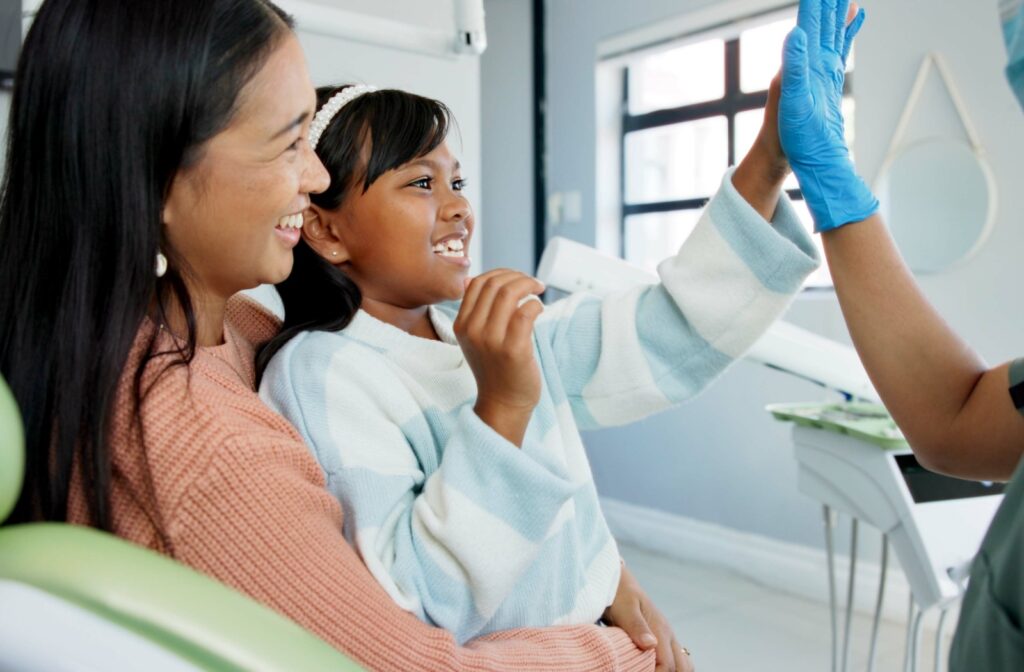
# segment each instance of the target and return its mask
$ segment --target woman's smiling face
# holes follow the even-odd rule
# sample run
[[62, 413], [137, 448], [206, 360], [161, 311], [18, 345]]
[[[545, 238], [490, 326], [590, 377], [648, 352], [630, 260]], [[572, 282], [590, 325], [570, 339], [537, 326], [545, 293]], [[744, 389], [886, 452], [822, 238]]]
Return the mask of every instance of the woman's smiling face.
[[187, 266], [186, 274], [194, 290], [225, 298], [241, 290], [262, 284], [280, 282], [290, 274], [293, 262], [292, 249], [299, 239], [302, 213], [309, 204], [308, 194], [325, 190], [330, 178], [305, 138], [315, 109], [315, 93], [298, 40], [290, 33], [284, 37], [258, 73], [244, 86], [232, 123], [202, 146], [199, 160], [178, 172], [164, 206], [165, 231], [170, 245]]

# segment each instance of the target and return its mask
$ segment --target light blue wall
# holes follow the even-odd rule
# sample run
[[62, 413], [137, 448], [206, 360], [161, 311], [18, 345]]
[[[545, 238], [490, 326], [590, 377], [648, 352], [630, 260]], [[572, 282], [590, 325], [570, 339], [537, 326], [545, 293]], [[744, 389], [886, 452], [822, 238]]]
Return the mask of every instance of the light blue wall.
[[[941, 49], [965, 97], [999, 182], [1000, 211], [994, 235], [973, 261], [951, 273], [922, 279], [924, 290], [952, 324], [990, 361], [1002, 360], [1024, 353], [1024, 316], [1013, 276], [1024, 240], [1024, 190], [1015, 186], [1024, 177], [1018, 157], [1024, 156], [1024, 118], [1002, 79], [1003, 54], [994, 0], [876, 0], [866, 3], [870, 18], [859, 42], [856, 84], [858, 156], [864, 173], [870, 180], [879, 167], [924, 52]], [[797, 493], [787, 427], [772, 421], [762, 409], [765, 403], [822, 399], [826, 394], [814, 386], [752, 364], [740, 363], [700, 398], [679, 409], [627, 428], [587, 434], [586, 439], [599, 488], [603, 495], [795, 543], [821, 546], [819, 507]], [[653, 0], [547, 0], [548, 191], [582, 191], [584, 210], [581, 224], [563, 224], [556, 233], [593, 244], [595, 188], [595, 55], [600, 39], [711, 4], [707, 1]], [[799, 299], [786, 318], [832, 338], [848, 340], [834, 297]], [[484, 138], [501, 132], [484, 113]], [[526, 218], [529, 204], [522, 203], [518, 214]], [[490, 15], [489, 30], [502, 30]]]
[[534, 235], [534, 153], [532, 35], [533, 23], [531, 0], [484, 0], [489, 45], [480, 62], [481, 84], [481, 113], [488, 127], [482, 138], [482, 189], [483, 211], [477, 214], [482, 233], [484, 268], [506, 267], [526, 272], [534, 271], [533, 245]]

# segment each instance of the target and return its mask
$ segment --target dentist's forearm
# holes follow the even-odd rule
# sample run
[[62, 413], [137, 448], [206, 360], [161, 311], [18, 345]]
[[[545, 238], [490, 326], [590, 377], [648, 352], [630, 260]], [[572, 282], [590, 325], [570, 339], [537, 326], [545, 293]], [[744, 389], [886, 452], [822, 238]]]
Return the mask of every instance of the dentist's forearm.
[[902, 259], [881, 217], [876, 215], [865, 221], [841, 227], [823, 234], [824, 247], [840, 304], [854, 343], [871, 379], [889, 410], [913, 446], [924, 454], [945, 449], [956, 435], [954, 425], [988, 367], [970, 347], [956, 335], [925, 298]]

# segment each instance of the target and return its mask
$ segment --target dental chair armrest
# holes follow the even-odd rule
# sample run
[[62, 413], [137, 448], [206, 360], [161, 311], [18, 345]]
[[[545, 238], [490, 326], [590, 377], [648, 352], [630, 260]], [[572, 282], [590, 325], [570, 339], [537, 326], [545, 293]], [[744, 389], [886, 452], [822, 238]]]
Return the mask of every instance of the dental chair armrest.
[[202, 669], [272, 672], [307, 670], [355, 671], [363, 669], [341, 653], [285, 617], [214, 580], [158, 554], [97, 530], [64, 524], [38, 523], [0, 528], [0, 577], [29, 585], [66, 600], [155, 643]]

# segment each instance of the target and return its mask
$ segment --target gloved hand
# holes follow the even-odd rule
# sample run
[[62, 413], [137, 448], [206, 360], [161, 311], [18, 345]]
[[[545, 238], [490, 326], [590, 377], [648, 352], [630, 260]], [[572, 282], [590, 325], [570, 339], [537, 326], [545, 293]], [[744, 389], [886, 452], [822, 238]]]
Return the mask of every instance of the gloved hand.
[[878, 210], [879, 203], [854, 168], [844, 136], [844, 123], [841, 110], [846, 62], [855, 37], [864, 22], [865, 13], [861, 9], [847, 27], [846, 18], [851, 0], [800, 0], [797, 26], [787, 37], [783, 57], [782, 91], [779, 110], [780, 141], [801, 188], [815, 222], [815, 230], [819, 233], [868, 218]]

